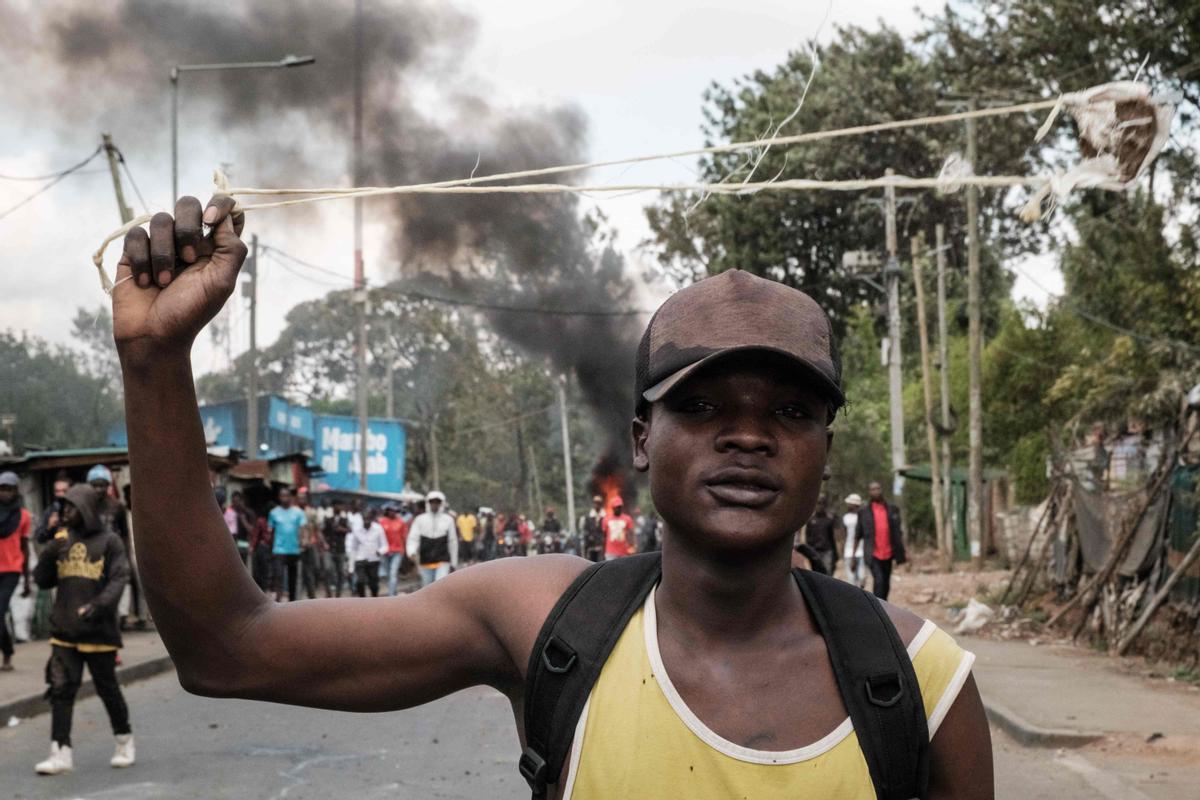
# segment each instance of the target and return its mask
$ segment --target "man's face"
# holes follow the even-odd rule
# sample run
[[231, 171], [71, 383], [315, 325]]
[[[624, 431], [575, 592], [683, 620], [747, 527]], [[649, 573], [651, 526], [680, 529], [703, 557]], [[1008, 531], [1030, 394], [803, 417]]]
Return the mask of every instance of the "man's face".
[[878, 482], [873, 482], [869, 484], [868, 490], [870, 499], [875, 501], [879, 501], [883, 499], [883, 493], [881, 484]]
[[593, 498], [593, 503], [594, 509], [598, 511], [602, 509], [604, 501], [602, 497], [597, 496]]
[[280, 503], [283, 507], [287, 508], [292, 505], [293, 498], [291, 492], [285, 489], [280, 491], [279, 498]]
[[624, 514], [624, 507], [620, 504], [616, 504], [613, 508], [613, 512], [615, 516], [619, 516]]
[[784, 357], [764, 352], [719, 360], [694, 375], [653, 406], [649, 421], [634, 420], [634, 468], [649, 472], [653, 502], [672, 533], [706, 549], [747, 551], [782, 546], [811, 515], [820, 490], [832, 434], [827, 430], [827, 404], [801, 370]]
[[16, 487], [4, 485], [0, 487], [0, 503], [5, 504], [9, 504], [15, 499], [17, 492]]
[[64, 498], [70, 486], [69, 482], [63, 480], [55, 481], [52, 494], [57, 498]]
[[90, 484], [98, 496], [103, 498], [107, 496], [110, 484], [108, 481], [102, 480], [95, 480], [90, 482]]

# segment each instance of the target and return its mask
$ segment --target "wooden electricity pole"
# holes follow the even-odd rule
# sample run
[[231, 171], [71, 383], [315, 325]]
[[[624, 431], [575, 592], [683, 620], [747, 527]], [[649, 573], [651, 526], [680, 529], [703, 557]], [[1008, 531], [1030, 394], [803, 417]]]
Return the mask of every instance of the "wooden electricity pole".
[[[885, 227], [887, 258], [884, 271], [888, 308], [888, 356], [892, 470], [893, 474], [893, 494], [901, 494], [903, 484], [900, 472], [905, 466], [901, 361], [901, 330], [899, 284], [902, 271], [897, 258], [896, 194], [894, 185], [885, 188]], [[894, 175], [894, 169], [888, 168], [886, 175]]]
[[109, 165], [122, 224], [128, 224], [133, 218], [133, 211], [126, 203], [119, 173], [120, 154], [112, 141], [111, 134], [103, 133], [102, 138], [103, 145]]
[[[968, 270], [969, 401], [968, 527], [971, 557], [978, 565], [982, 558], [984, 494], [982, 472], [982, 432], [981, 377], [982, 350], [980, 249], [978, 225], [978, 186], [967, 186]], [[974, 170], [977, 165], [976, 121], [972, 118], [967, 120], [967, 160]]]
[[943, 481], [943, 517], [945, 524], [949, 557], [953, 561], [954, 549], [954, 529], [952, 507], [953, 486], [952, 477], [950, 403], [948, 337], [948, 323], [946, 311], [946, 288], [945, 225], [938, 223], [936, 229], [937, 300], [940, 378], [941, 425], [944, 432], [941, 444], [941, 454], [943, 475], [938, 478]]
[[947, 541], [942, 502], [942, 490], [935, 425], [930, 352], [928, 339], [922, 266], [921, 262], [923, 245], [922, 238], [914, 236], [911, 240], [912, 269], [917, 303], [918, 323], [925, 416], [931, 472], [932, 503], [934, 512], [937, 547], [945, 567], [949, 567], [953, 554], [947, 547]]

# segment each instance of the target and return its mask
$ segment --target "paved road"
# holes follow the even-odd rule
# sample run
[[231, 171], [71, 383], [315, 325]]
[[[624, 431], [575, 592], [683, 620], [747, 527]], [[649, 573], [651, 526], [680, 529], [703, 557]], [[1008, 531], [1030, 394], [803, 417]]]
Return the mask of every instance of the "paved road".
[[[529, 797], [514, 767], [518, 747], [507, 701], [494, 691], [475, 688], [412, 711], [375, 715], [353, 715], [239, 701], [208, 700], [183, 694], [174, 676], [168, 674], [134, 685], [127, 690], [138, 740], [139, 763], [130, 770], [110, 769], [111, 739], [102, 707], [95, 698], [83, 701], [76, 710], [75, 773], [50, 779], [34, 775], [32, 766], [46, 754], [49, 719], [45, 715], [0, 732], [0, 799], [70, 798], [137, 800], [160, 798], [318, 799], [345, 797], [360, 800], [422, 798], [482, 798], [494, 800]], [[996, 734], [997, 797], [1033, 800], [1110, 797], [1141, 798], [1195, 797], [1157, 782], [1137, 786], [1143, 794], [1097, 768], [1103, 761], [1090, 754], [1066, 754], [1069, 764], [1051, 750], [1025, 749]]]

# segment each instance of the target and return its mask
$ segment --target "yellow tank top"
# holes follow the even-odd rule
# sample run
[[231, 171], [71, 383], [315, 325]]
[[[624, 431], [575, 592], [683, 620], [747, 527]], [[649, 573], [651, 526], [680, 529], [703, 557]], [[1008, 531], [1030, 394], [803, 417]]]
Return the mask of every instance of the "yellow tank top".
[[[614, 798], [686, 798], [690, 800], [719, 800], [805, 797], [873, 800], [875, 795], [866, 763], [849, 717], [820, 740], [793, 751], [764, 751], [749, 749], [722, 738], [691, 712], [671, 683], [659, 653], [653, 590], [642, 609], [634, 614], [602, 670], [577, 725], [563, 800], [610, 800]], [[907, 647], [920, 685], [931, 739], [969, 675], [974, 655], [959, 648], [951, 637], [928, 620]]]

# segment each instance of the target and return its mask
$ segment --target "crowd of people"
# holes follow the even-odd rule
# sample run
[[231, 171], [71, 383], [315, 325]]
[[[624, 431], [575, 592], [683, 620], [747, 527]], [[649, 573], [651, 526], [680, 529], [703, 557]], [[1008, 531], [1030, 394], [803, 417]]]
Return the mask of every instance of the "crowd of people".
[[844, 579], [865, 589], [867, 574], [872, 577], [872, 593], [886, 601], [890, 591], [892, 566], [905, 563], [906, 559], [899, 509], [884, 497], [882, 486], [879, 482], [870, 482], [868, 489], [868, 500], [865, 504], [859, 493], [851, 493], [843, 501], [845, 511], [839, 516], [830, 510], [828, 497], [822, 493], [813, 516], [796, 535], [795, 550], [807, 559], [811, 568], [824, 574], [835, 575], [840, 550], [844, 565]]
[[402, 577], [416, 572], [423, 587], [459, 568], [499, 558], [554, 553], [575, 554], [597, 561], [658, 549], [661, 532], [660, 520], [635, 507], [630, 515], [619, 500], [607, 508], [604, 497], [593, 496], [591, 508], [579, 518], [573, 531], [563, 523], [554, 507], [546, 508], [540, 522], [521, 512], [498, 512], [487, 505], [458, 513], [448, 507], [444, 493], [432, 490], [422, 501], [373, 505], [359, 499], [310, 501], [307, 490], [282, 488], [271, 505], [258, 514], [238, 491], [227, 498], [221, 489], [216, 490], [227, 527], [257, 585], [278, 600], [305, 598], [341, 597], [343, 593], [360, 596], [397, 595]]

